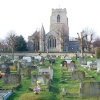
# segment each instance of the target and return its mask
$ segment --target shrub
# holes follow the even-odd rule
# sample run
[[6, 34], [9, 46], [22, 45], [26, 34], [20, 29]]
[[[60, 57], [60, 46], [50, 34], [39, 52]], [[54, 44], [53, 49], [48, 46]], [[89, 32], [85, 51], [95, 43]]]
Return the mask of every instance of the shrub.
[[100, 59], [100, 47], [96, 48], [96, 58], [99, 59]]

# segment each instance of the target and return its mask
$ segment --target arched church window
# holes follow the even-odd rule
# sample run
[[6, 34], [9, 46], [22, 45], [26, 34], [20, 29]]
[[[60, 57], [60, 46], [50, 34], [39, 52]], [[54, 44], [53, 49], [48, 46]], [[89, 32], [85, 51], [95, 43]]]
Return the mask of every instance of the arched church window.
[[60, 15], [57, 15], [57, 22], [60, 22]]
[[38, 42], [38, 47], [37, 45], [39, 51], [39, 40]]
[[55, 42], [53, 38], [53, 48], [54, 46], [54, 42]]
[[48, 50], [50, 46], [49, 47], [49, 42], [50, 40], [48, 38]]
[[55, 44], [55, 48], [56, 46], [56, 38], [54, 43], [55, 43], [54, 46]]
[[50, 40], [50, 49], [51, 47], [51, 38]]

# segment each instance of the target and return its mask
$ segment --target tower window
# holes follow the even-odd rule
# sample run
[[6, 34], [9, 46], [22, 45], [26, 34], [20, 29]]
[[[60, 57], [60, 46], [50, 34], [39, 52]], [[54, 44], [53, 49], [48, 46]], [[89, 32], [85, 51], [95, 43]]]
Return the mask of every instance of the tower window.
[[60, 15], [57, 15], [57, 22], [60, 22]]

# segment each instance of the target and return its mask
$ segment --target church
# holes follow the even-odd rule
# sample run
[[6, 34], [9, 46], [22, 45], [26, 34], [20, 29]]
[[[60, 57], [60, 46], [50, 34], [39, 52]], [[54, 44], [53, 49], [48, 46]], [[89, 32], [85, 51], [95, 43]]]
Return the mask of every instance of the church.
[[37, 30], [32, 34], [34, 35], [28, 36], [28, 50], [31, 51], [38, 51], [43, 52], [48, 50], [50, 52], [65, 52], [63, 51], [72, 52], [77, 52], [78, 48], [78, 42], [76, 41], [69, 41], [69, 31], [68, 20], [66, 8], [62, 9], [61, 8], [57, 9], [52, 9], [52, 13], [50, 17], [50, 31], [47, 33], [45, 33], [45, 30], [43, 24], [40, 30], [39, 31]]

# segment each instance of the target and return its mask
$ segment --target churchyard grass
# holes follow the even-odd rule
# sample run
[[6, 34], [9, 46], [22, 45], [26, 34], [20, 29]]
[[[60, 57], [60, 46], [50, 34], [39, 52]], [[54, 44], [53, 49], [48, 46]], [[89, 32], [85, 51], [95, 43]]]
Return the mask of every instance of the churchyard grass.
[[27, 78], [23, 78], [22, 80], [22, 84], [21, 87], [16, 90], [13, 90], [13, 94], [6, 100], [20, 100], [20, 98], [19, 98], [22, 94], [31, 92], [28, 90], [28, 88], [31, 84], [31, 79]]
[[[53, 76], [54, 75], [51, 85], [51, 87], [50, 92], [40, 91], [38, 95], [36, 95], [33, 91], [29, 91], [28, 89], [31, 85], [31, 79], [27, 78], [23, 78], [22, 80], [22, 84], [21, 87], [16, 90], [13, 90], [13, 94], [6, 100], [33, 100], [34, 97], [34, 100], [93, 100], [97, 99], [99, 100], [100, 98], [93, 97], [83, 98], [78, 96], [79, 92], [79, 80], [72, 81], [70, 80], [71, 74], [71, 72], [66, 73], [68, 72], [64, 70], [62, 71], [62, 66], [61, 68], [60, 64], [62, 60], [63, 59], [57, 58], [57, 60], [55, 64], [53, 66], [54, 72]], [[81, 67], [81, 65], [74, 59], [76, 58], [72, 58], [72, 60], [73, 60], [77, 63], [79, 70], [83, 70], [83, 71], [87, 72], [86, 77], [89, 77], [84, 80], [85, 81], [94, 81], [92, 77], [91, 79], [91, 75], [93, 75], [95, 77], [96, 81], [99, 81], [100, 76], [99, 78], [98, 75], [100, 74], [96, 74], [94, 71], [90, 71]], [[67, 95], [63, 97], [62, 94], [62, 87], [65, 87], [65, 89], [67, 93]], [[61, 74], [63, 73], [61, 72], [65, 72], [64, 74], [68, 77], [63, 77], [65, 76]], [[90, 57], [89, 59], [87, 58], [88, 61], [90, 61]], [[37, 74], [37, 72], [33, 72], [34, 75], [34, 73]], [[46, 64], [47, 65], [48, 65], [47, 61]], [[66, 81], [63, 79], [67, 79]]]
[[[79, 68], [79, 69], [83, 70], [87, 73], [89, 74], [85, 74], [93, 77], [94, 77], [94, 79], [98, 82], [100, 82], [100, 75], [99, 74], [100, 72], [96, 72], [96, 70], [88, 70], [87, 68], [83, 68], [79, 62], [74, 58], [72, 58], [77, 64]], [[87, 58], [86, 57], [87, 61], [96, 60], [96, 58]]]

